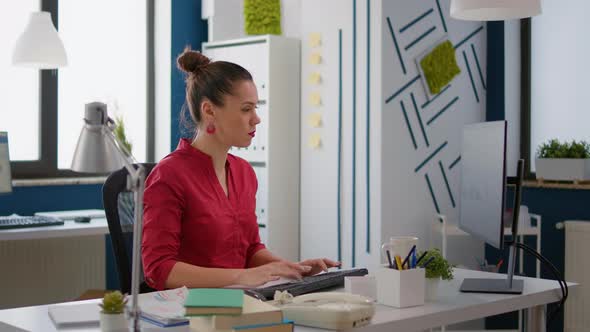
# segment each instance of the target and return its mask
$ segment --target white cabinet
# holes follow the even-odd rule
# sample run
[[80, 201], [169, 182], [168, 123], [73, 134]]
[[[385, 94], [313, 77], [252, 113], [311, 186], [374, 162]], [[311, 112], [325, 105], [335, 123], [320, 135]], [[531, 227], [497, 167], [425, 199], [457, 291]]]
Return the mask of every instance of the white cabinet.
[[267, 35], [240, 39], [206, 43], [202, 44], [202, 52], [214, 61], [220, 60], [234, 62], [244, 67], [250, 72], [257, 87], [259, 100], [258, 113], [261, 119], [251, 145], [246, 148], [231, 148], [230, 153], [245, 159], [251, 163], [256, 173], [258, 181], [257, 204], [256, 208], [261, 238], [267, 247], [282, 258], [293, 260], [299, 260], [299, 129], [300, 53], [298, 40], [284, 37]]

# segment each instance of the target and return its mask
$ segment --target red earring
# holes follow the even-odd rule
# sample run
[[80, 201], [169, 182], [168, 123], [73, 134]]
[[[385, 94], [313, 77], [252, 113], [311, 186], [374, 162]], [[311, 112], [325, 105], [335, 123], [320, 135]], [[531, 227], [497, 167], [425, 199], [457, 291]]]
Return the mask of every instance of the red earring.
[[209, 134], [211, 134], [215, 133], [216, 128], [215, 127], [213, 124], [208, 124], [206, 128], [206, 132]]

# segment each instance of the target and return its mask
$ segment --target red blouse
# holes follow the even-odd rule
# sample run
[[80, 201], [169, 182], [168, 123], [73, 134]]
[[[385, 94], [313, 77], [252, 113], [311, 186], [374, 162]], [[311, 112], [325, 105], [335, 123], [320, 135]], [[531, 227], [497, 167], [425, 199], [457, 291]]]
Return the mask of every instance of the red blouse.
[[255, 196], [257, 188], [256, 176], [250, 164], [241, 158], [228, 154], [226, 164], [228, 197], [226, 196], [216, 176], [211, 157], [190, 145], [190, 141], [182, 138], [176, 150], [160, 161], [147, 178], [144, 196], [144, 217], [142, 247], [142, 259], [146, 282], [152, 287], [160, 290], [165, 288], [165, 283], [172, 268], [177, 261], [204, 267], [229, 268], [246, 268], [253, 254], [266, 247], [260, 242], [257, 220], [255, 213]]

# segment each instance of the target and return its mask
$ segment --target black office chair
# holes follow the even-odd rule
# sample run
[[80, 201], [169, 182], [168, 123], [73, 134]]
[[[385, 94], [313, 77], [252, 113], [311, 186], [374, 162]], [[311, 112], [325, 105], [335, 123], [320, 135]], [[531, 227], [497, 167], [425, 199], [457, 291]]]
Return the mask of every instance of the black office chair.
[[[131, 288], [131, 282], [133, 235], [134, 213], [134, 203], [133, 192], [127, 191], [127, 180], [128, 172], [124, 167], [112, 173], [106, 180], [103, 186], [103, 204], [107, 220], [116, 262], [121, 292], [130, 294]], [[143, 268], [140, 269], [142, 273], [141, 278], [140, 293], [155, 291], [143, 281]], [[147, 177], [156, 164], [154, 163], [142, 163]]]

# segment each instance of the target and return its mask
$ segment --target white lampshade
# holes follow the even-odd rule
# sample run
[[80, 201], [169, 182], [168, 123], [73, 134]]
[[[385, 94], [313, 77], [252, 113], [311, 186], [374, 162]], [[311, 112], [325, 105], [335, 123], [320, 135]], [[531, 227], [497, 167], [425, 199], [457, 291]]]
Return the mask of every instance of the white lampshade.
[[491, 21], [515, 19], [525, 18], [535, 16], [541, 14], [541, 0], [451, 0], [450, 11], [450, 16], [456, 19], [478, 21]]
[[44, 69], [53, 69], [67, 65], [67, 58], [64, 46], [51, 20], [51, 16], [49, 12], [33, 12], [30, 16], [29, 21], [24, 31], [18, 39], [15, 46], [12, 61], [14, 65]]

